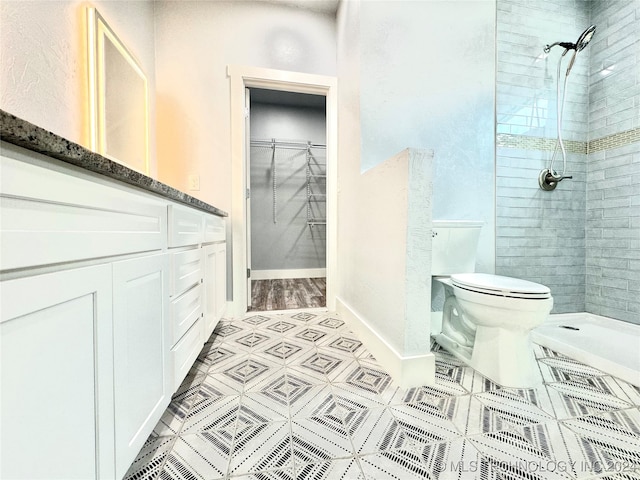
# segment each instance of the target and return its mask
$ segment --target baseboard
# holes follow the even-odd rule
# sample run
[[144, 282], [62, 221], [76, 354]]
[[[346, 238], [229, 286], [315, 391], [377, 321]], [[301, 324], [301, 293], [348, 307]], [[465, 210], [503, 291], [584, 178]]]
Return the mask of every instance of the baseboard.
[[252, 280], [288, 279], [293, 278], [317, 278], [326, 277], [326, 268], [311, 268], [309, 269], [291, 269], [269, 270], [251, 270], [251, 276]]
[[435, 357], [433, 353], [407, 357], [403, 357], [376, 332], [369, 324], [346, 303], [339, 296], [336, 300], [336, 310], [341, 316], [364, 345], [401, 388], [409, 388], [435, 384]]

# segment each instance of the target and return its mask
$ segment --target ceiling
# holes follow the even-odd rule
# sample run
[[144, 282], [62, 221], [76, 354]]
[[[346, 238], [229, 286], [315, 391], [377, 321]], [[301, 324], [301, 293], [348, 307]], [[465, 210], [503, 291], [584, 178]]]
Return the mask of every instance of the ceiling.
[[289, 6], [306, 10], [309, 10], [327, 14], [336, 15], [340, 0], [253, 0], [262, 2]]
[[251, 88], [250, 98], [252, 103], [260, 103], [282, 105], [311, 108], [325, 108], [325, 103], [326, 97], [322, 95], [318, 95], [298, 93], [281, 91], [255, 88]]

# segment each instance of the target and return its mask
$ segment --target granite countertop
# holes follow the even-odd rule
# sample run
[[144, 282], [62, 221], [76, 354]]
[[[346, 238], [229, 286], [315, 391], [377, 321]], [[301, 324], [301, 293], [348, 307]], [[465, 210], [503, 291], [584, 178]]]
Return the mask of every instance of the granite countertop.
[[82, 168], [95, 173], [141, 188], [169, 199], [216, 215], [226, 217], [227, 213], [187, 194], [118, 163], [108, 159], [77, 144], [8, 113], [0, 109], [0, 139], [27, 149]]

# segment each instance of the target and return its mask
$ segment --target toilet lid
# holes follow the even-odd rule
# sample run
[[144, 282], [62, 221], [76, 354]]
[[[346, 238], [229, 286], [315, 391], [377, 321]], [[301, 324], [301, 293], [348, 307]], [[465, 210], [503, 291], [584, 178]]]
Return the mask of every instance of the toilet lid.
[[544, 285], [520, 279], [509, 277], [489, 274], [477, 273], [451, 274], [451, 280], [453, 284], [461, 288], [481, 293], [508, 297], [538, 299], [550, 298], [550, 289]]

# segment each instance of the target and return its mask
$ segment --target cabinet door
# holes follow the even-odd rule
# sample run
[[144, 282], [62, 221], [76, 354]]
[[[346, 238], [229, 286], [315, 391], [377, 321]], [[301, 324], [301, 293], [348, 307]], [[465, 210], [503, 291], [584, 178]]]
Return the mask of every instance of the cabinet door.
[[203, 283], [204, 285], [204, 325], [205, 341], [208, 340], [216, 325], [222, 316], [226, 303], [226, 249], [224, 243], [208, 245], [204, 247], [204, 262], [205, 262]]
[[170, 348], [168, 334], [168, 256], [163, 254], [118, 262], [113, 265], [114, 367], [116, 478], [122, 478], [152, 431], [170, 401], [169, 383], [172, 375], [169, 368]]
[[2, 282], [0, 286], [1, 311], [0, 322], [1, 439], [0, 456], [0, 478], [25, 479], [89, 479], [114, 477], [113, 426], [112, 309], [111, 268], [107, 265], [58, 272]]
[[215, 312], [216, 323], [221, 319], [224, 314], [226, 307], [226, 283], [227, 279], [226, 258], [226, 243], [216, 244], [216, 268], [215, 273], [216, 295], [216, 303], [215, 301], [216, 308]]

